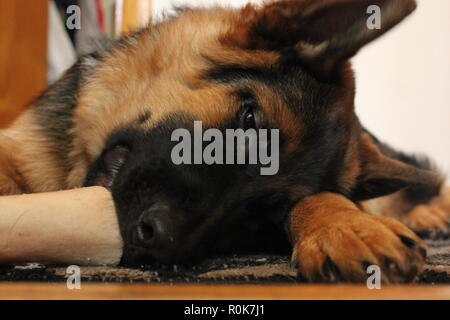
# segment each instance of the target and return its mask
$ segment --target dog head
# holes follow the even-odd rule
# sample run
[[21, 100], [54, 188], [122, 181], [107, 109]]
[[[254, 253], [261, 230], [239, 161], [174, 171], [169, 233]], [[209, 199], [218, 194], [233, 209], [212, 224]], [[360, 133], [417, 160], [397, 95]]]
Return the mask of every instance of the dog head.
[[[124, 260], [131, 261], [152, 257], [163, 262], [180, 262], [204, 256], [207, 252], [219, 248], [250, 245], [255, 242], [269, 244], [267, 232], [282, 226], [290, 207], [305, 196], [323, 191], [337, 192], [358, 200], [384, 195], [421, 180], [435, 179], [429, 174], [384, 156], [361, 127], [354, 111], [354, 78], [348, 59], [364, 46], [390, 29], [415, 9], [415, 2], [411, 0], [292, 0], [276, 2], [259, 7], [249, 5], [239, 10], [218, 9], [184, 9], [175, 17], [124, 38], [103, 54], [88, 82], [81, 88], [75, 116], [76, 129], [80, 134], [75, 144], [85, 151], [90, 168], [86, 185], [104, 185], [112, 190], [125, 243]], [[175, 164], [172, 155], [177, 144], [173, 139], [173, 132], [181, 128], [195, 136], [195, 121], [201, 121], [203, 129], [214, 128], [225, 134], [226, 129], [276, 129], [279, 133], [278, 167], [275, 175], [261, 175], [261, 164]], [[368, 28], [369, 7], [380, 10], [381, 28]]]

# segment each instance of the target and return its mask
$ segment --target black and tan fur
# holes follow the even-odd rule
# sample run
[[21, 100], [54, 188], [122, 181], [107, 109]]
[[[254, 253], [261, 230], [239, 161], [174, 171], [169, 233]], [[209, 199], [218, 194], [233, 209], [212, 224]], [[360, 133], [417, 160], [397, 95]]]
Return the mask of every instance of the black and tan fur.
[[[285, 240], [284, 227], [293, 248], [293, 262], [298, 262], [300, 272], [309, 280], [331, 280], [364, 281], [366, 265], [375, 264], [382, 266], [385, 281], [410, 281], [421, 269], [425, 256], [424, 244], [410, 229], [393, 219], [365, 214], [362, 209], [396, 217], [415, 229], [445, 228], [450, 213], [448, 195], [440, 195], [443, 178], [429, 166], [399, 153], [379, 142], [362, 128], [354, 111], [354, 80], [349, 59], [363, 46], [388, 30], [415, 9], [413, 0], [285, 0], [259, 7], [249, 6], [239, 10], [218, 8], [181, 10], [177, 16], [126, 37], [93, 55], [83, 57], [55, 84], [48, 89], [10, 128], [0, 132], [0, 195], [51, 191], [111, 183], [125, 243], [134, 245], [132, 230], [143, 211], [153, 210], [183, 216], [174, 223], [175, 244], [162, 243], [150, 256], [164, 262], [190, 261], [217, 250], [233, 251], [240, 246], [260, 250]], [[259, 177], [252, 168], [176, 168], [168, 162], [168, 140], [172, 129], [191, 126], [194, 120], [202, 120], [204, 127], [224, 128], [240, 126], [237, 118], [243, 106], [243, 100], [251, 100], [257, 110], [260, 127], [281, 129], [280, 173], [272, 177]], [[367, 6], [375, 4], [382, 8], [383, 25], [381, 30], [369, 30], [365, 27]], [[128, 159], [115, 182], [108, 174], [108, 158], [124, 163]], [[123, 261], [130, 262], [147, 255], [126, 250]], [[181, 194], [191, 194], [189, 198], [180, 200]]]

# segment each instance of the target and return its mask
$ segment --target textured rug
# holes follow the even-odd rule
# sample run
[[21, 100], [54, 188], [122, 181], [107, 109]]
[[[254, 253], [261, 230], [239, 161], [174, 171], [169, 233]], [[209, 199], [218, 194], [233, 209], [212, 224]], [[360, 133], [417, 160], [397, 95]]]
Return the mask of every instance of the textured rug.
[[[289, 267], [287, 256], [280, 256], [254, 255], [252, 256], [236, 256], [218, 257], [205, 261], [197, 266], [188, 268], [186, 267], [145, 265], [135, 269], [126, 268], [96, 267], [81, 267], [81, 282], [154, 283], [290, 283], [303, 282], [297, 276], [295, 271]], [[426, 268], [416, 282], [421, 283], [450, 283], [450, 240], [427, 241], [429, 248]], [[25, 266], [0, 267], [0, 281], [8, 281], [59, 282], [66, 281], [68, 275], [65, 267], [47, 266], [32, 264]]]

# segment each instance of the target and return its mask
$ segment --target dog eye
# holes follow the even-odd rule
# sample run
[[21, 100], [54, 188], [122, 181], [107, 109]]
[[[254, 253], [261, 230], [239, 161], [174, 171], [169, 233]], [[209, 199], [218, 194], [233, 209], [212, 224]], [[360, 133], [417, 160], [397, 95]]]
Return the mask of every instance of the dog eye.
[[111, 176], [115, 176], [120, 170], [122, 166], [125, 162], [128, 156], [129, 150], [130, 149], [126, 146], [122, 145], [119, 145], [115, 147], [106, 152], [105, 156], [104, 157], [104, 163], [107, 171]]
[[244, 130], [251, 129], [256, 129], [256, 118], [252, 107], [248, 107], [244, 112], [243, 119], [243, 124]]

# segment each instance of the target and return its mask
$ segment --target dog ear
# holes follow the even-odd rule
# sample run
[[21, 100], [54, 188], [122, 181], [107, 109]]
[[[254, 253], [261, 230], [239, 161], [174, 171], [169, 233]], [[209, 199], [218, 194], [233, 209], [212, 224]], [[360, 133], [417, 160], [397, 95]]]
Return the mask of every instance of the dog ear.
[[[290, 0], [288, 1], [279, 1], [265, 6], [251, 15], [248, 8], [243, 10], [243, 15], [252, 16], [246, 23], [244, 37], [238, 37], [253, 49], [279, 50], [294, 48], [310, 68], [324, 75], [330, 74], [340, 62], [351, 57], [363, 46], [381, 35], [400, 22], [416, 8], [415, 0]], [[380, 25], [369, 29], [372, 15], [376, 14], [379, 9]]]
[[421, 169], [398, 160], [389, 157], [383, 154], [367, 133], [364, 133], [361, 140], [360, 147], [360, 162], [361, 172], [356, 187], [352, 192], [351, 197], [353, 201], [361, 201], [390, 194], [406, 187], [413, 188], [416, 190], [424, 190], [424, 192], [438, 192], [443, 182], [443, 178], [436, 171]]

